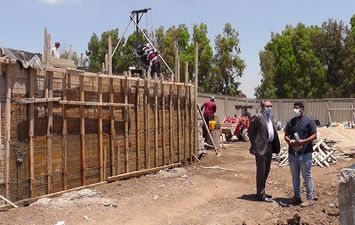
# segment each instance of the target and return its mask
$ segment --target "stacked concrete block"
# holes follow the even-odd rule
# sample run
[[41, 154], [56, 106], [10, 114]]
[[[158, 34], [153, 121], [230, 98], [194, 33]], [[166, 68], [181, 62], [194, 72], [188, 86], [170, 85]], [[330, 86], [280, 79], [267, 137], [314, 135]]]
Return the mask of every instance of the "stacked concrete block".
[[350, 168], [346, 168], [341, 170], [341, 173], [339, 187], [339, 215], [340, 225], [346, 225], [355, 224], [355, 164]]

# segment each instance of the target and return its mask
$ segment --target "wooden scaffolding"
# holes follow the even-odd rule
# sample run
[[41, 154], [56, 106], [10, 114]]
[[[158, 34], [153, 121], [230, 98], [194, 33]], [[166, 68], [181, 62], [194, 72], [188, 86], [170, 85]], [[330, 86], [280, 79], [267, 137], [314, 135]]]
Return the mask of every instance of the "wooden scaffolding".
[[23, 69], [19, 63], [2, 60], [0, 64], [1, 127], [0, 158], [0, 193], [13, 202], [23, 199], [33, 198], [74, 188], [130, 177], [189, 162], [196, 151], [196, 87], [190, 83], [186, 83], [158, 80], [151, 80], [132, 77], [128, 74], [120, 75], [97, 74], [74, 69], [64, 69], [47, 66], [42, 70]]

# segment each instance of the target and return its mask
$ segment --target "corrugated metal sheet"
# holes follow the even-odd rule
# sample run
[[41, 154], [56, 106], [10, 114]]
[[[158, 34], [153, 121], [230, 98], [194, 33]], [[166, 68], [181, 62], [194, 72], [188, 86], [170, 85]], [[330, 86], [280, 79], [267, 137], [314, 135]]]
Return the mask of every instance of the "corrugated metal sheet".
[[[329, 99], [272, 99], [271, 101], [273, 105], [273, 116], [284, 125], [285, 125], [288, 120], [293, 117], [293, 103], [296, 101], [303, 101], [305, 105], [305, 115], [306, 115], [315, 120], [319, 120], [322, 125], [326, 125], [332, 122], [342, 122], [352, 120], [354, 120], [354, 116], [355, 98], [340, 98], [338, 99], [333, 98]], [[249, 110], [251, 114], [255, 114], [259, 110], [260, 100], [249, 98], [239, 98], [230, 96], [214, 95], [216, 97], [217, 113], [221, 121], [225, 116], [240, 115], [235, 108], [236, 104], [247, 105], [251, 104], [256, 106], [251, 110]], [[209, 99], [210, 94], [200, 93], [198, 95], [198, 103], [202, 104]]]

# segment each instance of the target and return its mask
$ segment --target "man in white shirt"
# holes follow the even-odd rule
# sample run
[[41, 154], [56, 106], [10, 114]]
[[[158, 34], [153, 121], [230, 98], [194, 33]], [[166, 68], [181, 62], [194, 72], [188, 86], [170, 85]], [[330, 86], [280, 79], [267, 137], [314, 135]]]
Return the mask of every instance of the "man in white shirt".
[[266, 181], [269, 175], [272, 157], [272, 153], [279, 153], [280, 149], [280, 143], [276, 129], [273, 123], [272, 114], [272, 104], [269, 100], [265, 100], [261, 102], [261, 113], [257, 113], [252, 119], [250, 125], [248, 129], [248, 134], [250, 141], [251, 145], [250, 150], [251, 154], [255, 155], [257, 171], [256, 175], [257, 197], [259, 201], [269, 202], [273, 202], [270, 195], [266, 195], [265, 189]]
[[51, 57], [59, 59], [60, 55], [58, 49], [60, 46], [60, 42], [55, 42], [55, 46], [51, 49], [50, 55]]

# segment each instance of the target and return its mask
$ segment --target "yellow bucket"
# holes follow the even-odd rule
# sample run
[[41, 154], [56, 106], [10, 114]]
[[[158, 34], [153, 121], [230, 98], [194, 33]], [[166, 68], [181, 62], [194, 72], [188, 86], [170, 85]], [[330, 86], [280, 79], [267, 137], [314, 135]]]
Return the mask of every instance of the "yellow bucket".
[[210, 120], [208, 126], [210, 131], [212, 131], [216, 129], [217, 122], [215, 120], [211, 120], [211, 122]]

